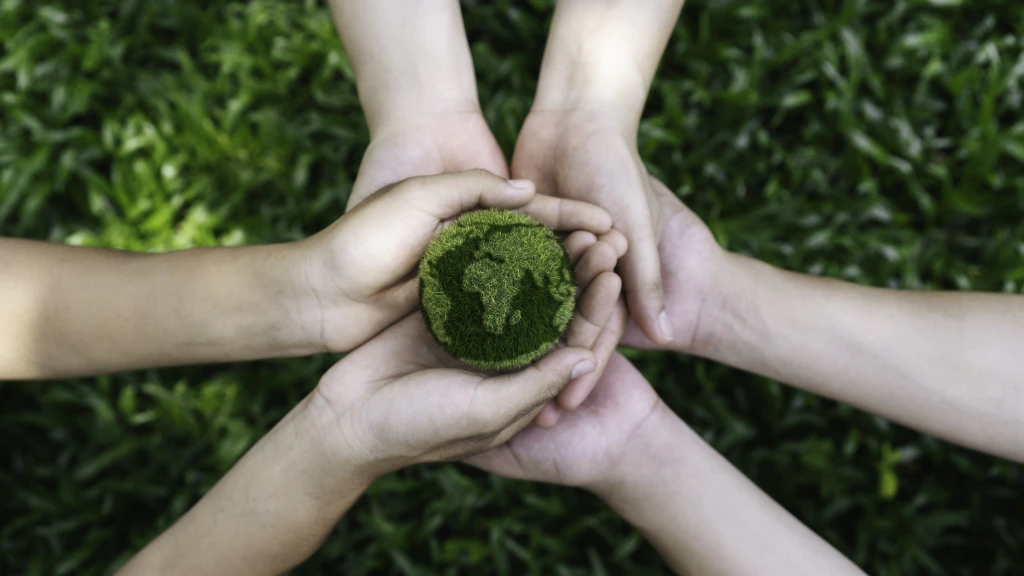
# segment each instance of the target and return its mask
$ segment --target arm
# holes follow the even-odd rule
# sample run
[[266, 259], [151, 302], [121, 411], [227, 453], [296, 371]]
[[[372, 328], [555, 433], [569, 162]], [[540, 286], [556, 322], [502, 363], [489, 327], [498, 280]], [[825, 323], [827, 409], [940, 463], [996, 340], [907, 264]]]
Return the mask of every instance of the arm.
[[861, 574], [855, 566], [769, 498], [712, 449], [660, 400], [648, 382], [624, 357], [617, 353], [610, 359], [605, 372], [591, 394], [574, 410], [566, 411], [552, 429], [530, 426], [501, 447], [470, 458], [470, 463], [496, 473], [512, 477], [582, 487], [598, 495], [651, 541], [672, 568], [682, 574], [722, 575]]
[[295, 280], [298, 267], [296, 248], [288, 245], [203, 249], [157, 254], [142, 254], [0, 238], [0, 347], [0, 378], [20, 379], [84, 375], [151, 366], [254, 359], [276, 355], [301, 355], [319, 351], [320, 345], [307, 328], [309, 318], [315, 314], [315, 303], [303, 298]]
[[418, 302], [415, 272], [422, 253], [446, 221], [472, 208], [485, 207], [523, 210], [556, 230], [577, 229], [599, 234], [609, 233], [611, 222], [607, 212], [586, 203], [536, 196], [530, 182], [514, 183], [480, 170], [410, 179], [392, 187], [348, 213], [322, 232], [299, 243], [269, 246], [200, 249], [158, 255], [129, 253], [13, 240], [0, 240], [0, 342], [0, 378], [36, 378], [87, 374], [158, 365], [243, 360], [275, 356], [350, 351], [415, 309]]
[[766, 495], [704, 441], [666, 406], [661, 403], [630, 439], [630, 448], [616, 467], [616, 475], [598, 485], [594, 491], [612, 508], [641, 532], [659, 551], [665, 561], [679, 574], [739, 575], [744, 574], [776, 575], [863, 574], [857, 567]]
[[860, 407], [913, 428], [980, 450], [1024, 462], [1024, 297], [1000, 294], [917, 292], [878, 289], [784, 271], [732, 254], [720, 269], [720, 299], [708, 309], [707, 324], [712, 330], [702, 355], [791, 384], [808, 391]]
[[360, 99], [369, 125], [371, 140], [349, 199], [349, 207], [354, 206], [382, 187], [410, 177], [478, 168], [503, 176], [509, 175], [506, 160], [480, 110], [472, 60], [457, 0], [393, 0], [368, 2], [360, 0], [329, 0], [334, 22], [356, 77]]
[[500, 444], [528, 424], [569, 380], [595, 371], [598, 360], [591, 351], [593, 330], [600, 330], [618, 297], [620, 283], [612, 271], [615, 261], [596, 263], [585, 254], [603, 251], [601, 241], [579, 250], [577, 272], [583, 290], [579, 314], [571, 321], [566, 347], [554, 350], [524, 370], [489, 377], [470, 371], [447, 356], [429, 333], [420, 314], [409, 315], [345, 357], [326, 373], [316, 389], [243, 457], [226, 476], [181, 519], [137, 555], [119, 572], [124, 576], [136, 574], [182, 575], [249, 574], [256, 576], [284, 573], [313, 554], [332, 528], [376, 477], [412, 464], [460, 458]]
[[[942, 438], [1018, 461], [1024, 461], [1024, 314], [1024, 297], [999, 294], [920, 292], [879, 289], [789, 272], [722, 250], [702, 222], [663, 186], [655, 181], [664, 214], [664, 230], [660, 245], [668, 314], [679, 337], [672, 347], [679, 351], [700, 355], [790, 384], [807, 391], [841, 401]], [[631, 325], [622, 342], [631, 346], [658, 347]]]
[[360, 98], [372, 135], [387, 122], [406, 120], [421, 114], [443, 110], [475, 111], [479, 109], [473, 66], [458, 0], [406, 0], [375, 2], [356, 0], [329, 0], [335, 25], [355, 74]]
[[647, 95], [659, 62], [683, 5], [683, 0], [654, 1], [614, 0], [559, 0], [546, 47], [533, 110], [539, 111], [554, 110], [593, 111], [619, 123], [634, 141]]
[[629, 313], [649, 338], [664, 345], [673, 339], [672, 326], [664, 316], [662, 281], [657, 248], [659, 210], [637, 147], [638, 128], [649, 87], [683, 4], [682, 0], [655, 1], [609, 0], [559, 0], [542, 64], [536, 97], [518, 139], [512, 162], [512, 176], [534, 180], [540, 193], [590, 201], [608, 210], [614, 217], [615, 227], [627, 237], [629, 248], [620, 266]]
[[184, 574], [197, 576], [227, 574], [270, 575], [284, 573], [311, 556], [338, 521], [372, 482], [374, 478], [347, 452], [328, 449], [323, 435], [333, 428], [332, 417], [313, 395], [305, 399], [243, 456], [241, 460], [186, 514], [133, 558], [117, 573], [123, 576]]

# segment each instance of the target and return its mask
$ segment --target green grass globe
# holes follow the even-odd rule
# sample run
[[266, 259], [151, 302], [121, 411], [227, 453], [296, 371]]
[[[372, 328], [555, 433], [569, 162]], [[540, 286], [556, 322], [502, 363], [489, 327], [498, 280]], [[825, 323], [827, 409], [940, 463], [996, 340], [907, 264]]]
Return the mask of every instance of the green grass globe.
[[517, 212], [491, 209], [466, 213], [443, 230], [427, 248], [419, 266], [419, 295], [424, 318], [431, 333], [450, 354], [469, 365], [480, 369], [503, 370], [527, 365], [549, 351], [561, 338], [574, 312], [576, 287], [571, 262], [560, 241], [549, 228], [531, 217]]

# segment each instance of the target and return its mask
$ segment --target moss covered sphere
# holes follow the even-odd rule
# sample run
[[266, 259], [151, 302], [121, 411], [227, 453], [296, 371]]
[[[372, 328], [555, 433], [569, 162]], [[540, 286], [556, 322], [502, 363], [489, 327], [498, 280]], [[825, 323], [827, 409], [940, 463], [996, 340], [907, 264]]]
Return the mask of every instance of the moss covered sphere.
[[432, 334], [450, 354], [471, 366], [486, 369], [508, 369], [526, 365], [550, 350], [562, 336], [574, 312], [576, 287], [570, 260], [559, 240], [549, 228], [529, 216], [512, 211], [484, 210], [465, 214], [440, 233], [427, 249], [419, 267], [419, 295], [425, 321]]

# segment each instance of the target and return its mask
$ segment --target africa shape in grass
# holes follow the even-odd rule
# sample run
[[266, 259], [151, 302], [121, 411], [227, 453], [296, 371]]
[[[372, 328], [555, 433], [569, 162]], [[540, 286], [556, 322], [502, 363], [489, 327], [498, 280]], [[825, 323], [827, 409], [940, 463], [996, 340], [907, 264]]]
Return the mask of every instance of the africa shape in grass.
[[484, 210], [465, 214], [440, 233], [427, 249], [420, 264], [419, 290], [424, 319], [432, 334], [450, 354], [469, 365], [484, 369], [507, 369], [526, 365], [550, 350], [563, 334], [574, 311], [576, 286], [569, 257], [553, 232], [535, 219], [514, 211]]

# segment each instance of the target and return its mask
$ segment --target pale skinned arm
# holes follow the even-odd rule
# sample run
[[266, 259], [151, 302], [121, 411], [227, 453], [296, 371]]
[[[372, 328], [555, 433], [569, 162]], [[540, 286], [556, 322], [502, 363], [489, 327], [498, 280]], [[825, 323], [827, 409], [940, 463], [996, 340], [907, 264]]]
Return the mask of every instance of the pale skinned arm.
[[367, 2], [356, 0], [329, 0], [335, 25], [355, 74], [361, 103], [370, 129], [371, 138], [348, 202], [351, 209], [378, 189], [409, 177], [480, 168], [501, 176], [508, 176], [507, 162], [480, 110], [472, 60], [457, 0], [395, 0]]
[[558, 0], [544, 56], [533, 110], [592, 110], [616, 121], [635, 135], [651, 83], [683, 5], [683, 0]]
[[[946, 440], [1017, 461], [1024, 461], [1024, 297], [1004, 294], [907, 291], [875, 288], [785, 271], [721, 249], [704, 224], [661, 184], [655, 181], [664, 214], [660, 251], [665, 278], [667, 312], [679, 337], [672, 349], [706, 357], [854, 406]], [[631, 324], [622, 343], [645, 348], [658, 347]]]
[[0, 239], [0, 368], [0, 378], [23, 379], [85, 375], [145, 367], [308, 354], [321, 351], [321, 345], [306, 327], [315, 314], [315, 304], [301, 296], [296, 249], [293, 245], [200, 249], [160, 254], [143, 254], [12, 239]]
[[498, 448], [470, 458], [469, 463], [509, 477], [581, 487], [595, 493], [646, 536], [672, 568], [681, 574], [722, 575], [861, 574], [854, 565], [784, 510], [720, 456], [663, 403], [643, 375], [622, 356], [615, 353], [591, 395], [572, 411], [566, 411], [553, 428], [529, 427]]
[[664, 316], [662, 281], [657, 249], [660, 215], [637, 144], [639, 124], [648, 91], [683, 4], [681, 0], [662, 1], [604, 0], [560, 0], [557, 5], [543, 60], [535, 100], [521, 130], [512, 161], [512, 176], [534, 180], [540, 193], [589, 201], [608, 210], [613, 215], [615, 227], [625, 235], [630, 246], [619, 268], [623, 278], [626, 301], [631, 315], [649, 338], [664, 345], [673, 339], [672, 326]]
[[856, 566], [770, 498], [705, 442], [664, 404], [660, 404], [630, 439], [630, 446], [617, 466], [617, 476], [593, 489], [603, 500], [649, 540], [670, 567], [678, 573], [722, 576], [756, 574], [767, 576], [864, 574]]
[[715, 330], [702, 354], [725, 363], [783, 381], [810, 392], [844, 402], [947, 440], [1017, 461], [1024, 461], [1024, 297], [1003, 294], [919, 292], [879, 289], [783, 271], [746, 258], [730, 255], [722, 269], [720, 305], [710, 307], [706, 322]]
[[357, 0], [329, 0], [333, 19], [356, 78], [360, 99], [372, 133], [383, 124], [392, 120], [407, 119], [440, 109], [472, 111], [479, 109], [473, 65], [461, 15], [461, 9], [457, 0], [396, 0], [368, 2]]

